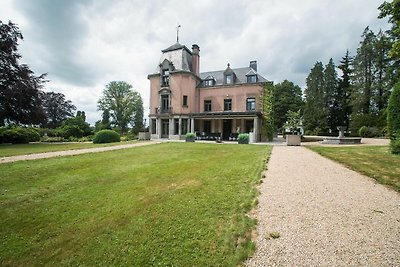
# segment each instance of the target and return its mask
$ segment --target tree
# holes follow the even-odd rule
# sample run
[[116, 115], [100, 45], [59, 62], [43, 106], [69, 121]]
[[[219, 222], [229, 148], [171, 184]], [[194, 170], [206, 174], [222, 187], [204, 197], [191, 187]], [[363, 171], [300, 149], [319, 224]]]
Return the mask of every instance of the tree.
[[386, 1], [380, 6], [379, 7], [380, 13], [378, 17], [381, 18], [389, 17], [389, 22], [392, 23], [392, 27], [388, 32], [394, 41], [391, 47], [390, 53], [390, 57], [396, 60], [400, 60], [400, 0], [394, 0], [391, 2], [386, 2]]
[[81, 117], [83, 121], [86, 121], [86, 116], [85, 111], [77, 111], [76, 117]]
[[387, 122], [388, 132], [391, 139], [395, 138], [396, 134], [400, 134], [400, 82], [398, 83], [397, 83], [392, 93], [391, 94], [388, 105], [387, 118]]
[[110, 129], [111, 131], [110, 115], [109, 111], [107, 109], [103, 111], [102, 116], [102, 120], [96, 121], [95, 126], [95, 131], [97, 132], [101, 130], [103, 130]]
[[314, 134], [319, 134], [327, 129], [327, 123], [328, 111], [326, 107], [324, 91], [324, 68], [321, 62], [317, 62], [312, 69], [306, 80], [305, 98], [304, 117], [304, 125], [306, 130]]
[[131, 85], [123, 81], [111, 81], [106, 87], [103, 91], [103, 95], [101, 97], [98, 101], [98, 109], [103, 111], [108, 110], [113, 120], [112, 123], [118, 128], [121, 133], [125, 133], [128, 128], [128, 124], [132, 123], [132, 122], [135, 117], [136, 113], [140, 112], [140, 108], [143, 110], [142, 104], [140, 100], [140, 94], [134, 90], [133, 91]]
[[387, 117], [387, 122], [388, 130], [391, 141], [391, 152], [394, 154], [400, 154], [400, 104], [399, 106], [400, 100], [400, 82], [398, 83], [397, 83], [389, 99]]
[[0, 19], [0, 125], [15, 123], [26, 124], [39, 124], [45, 122], [45, 114], [41, 104], [40, 94], [40, 90], [45, 82], [46, 73], [36, 77], [26, 64], [19, 64], [19, 60], [21, 56], [17, 51], [18, 45], [18, 41], [24, 39], [17, 26], [11, 22], [4, 24]]
[[67, 138], [74, 137], [78, 138], [92, 134], [92, 131], [89, 124], [84, 121], [82, 115], [70, 118], [69, 118], [62, 123], [62, 126], [59, 127], [60, 132], [63, 137]]
[[41, 99], [42, 103], [46, 116], [46, 121], [45, 126], [51, 128], [55, 128], [61, 125], [62, 122], [71, 117], [73, 117], [76, 108], [70, 100], [66, 100], [65, 95], [61, 93], [49, 92], [45, 92], [41, 94]]
[[268, 141], [272, 141], [275, 129], [274, 128], [274, 102], [275, 104], [274, 97], [274, 85], [271, 83], [266, 83], [263, 87], [262, 97], [261, 101], [262, 105], [262, 117], [262, 135], [266, 137]]
[[275, 129], [281, 130], [287, 120], [287, 115], [289, 110], [300, 110], [303, 108], [302, 91], [300, 87], [292, 82], [288, 81], [287, 79], [282, 82], [275, 85], [274, 94], [274, 117]]
[[336, 71], [336, 67], [334, 63], [332, 57], [329, 62], [325, 67], [324, 74], [324, 96], [325, 108], [328, 114], [328, 125], [331, 130], [336, 131], [337, 127], [343, 125], [343, 123], [340, 117], [341, 107], [339, 103], [340, 102], [338, 92], [338, 76]]
[[351, 66], [352, 59], [349, 54], [349, 51], [347, 50], [346, 55], [342, 59], [338, 67], [342, 72], [341, 76], [338, 83], [337, 97], [336, 99], [337, 103], [335, 103], [338, 107], [338, 111], [336, 115], [339, 122], [341, 122], [343, 126], [349, 126], [349, 120], [351, 112], [351, 105], [350, 101], [351, 97], [351, 86], [350, 79], [352, 71]]
[[137, 134], [140, 131], [144, 128], [143, 120], [144, 114], [143, 105], [143, 101], [140, 95], [138, 95], [136, 106], [137, 106], [136, 112], [135, 112], [133, 120], [131, 123], [133, 126], [133, 132]]

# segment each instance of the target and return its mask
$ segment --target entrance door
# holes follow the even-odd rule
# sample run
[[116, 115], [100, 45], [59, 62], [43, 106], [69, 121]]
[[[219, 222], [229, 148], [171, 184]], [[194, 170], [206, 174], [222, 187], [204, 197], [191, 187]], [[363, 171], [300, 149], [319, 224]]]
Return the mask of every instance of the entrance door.
[[232, 129], [232, 120], [230, 119], [225, 119], [227, 120], [223, 120], [223, 128], [222, 139], [225, 140], [229, 140], [229, 137], [231, 133]]
[[169, 136], [169, 120], [162, 120], [161, 123], [162, 124], [161, 127], [161, 138], [168, 138]]

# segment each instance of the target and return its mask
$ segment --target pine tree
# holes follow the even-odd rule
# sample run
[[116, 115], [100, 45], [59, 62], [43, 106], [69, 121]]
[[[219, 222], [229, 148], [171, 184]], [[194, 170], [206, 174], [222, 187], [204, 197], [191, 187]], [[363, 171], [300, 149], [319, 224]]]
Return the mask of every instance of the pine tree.
[[327, 119], [328, 113], [326, 107], [324, 91], [324, 68], [321, 62], [317, 62], [312, 69], [306, 80], [305, 98], [304, 119], [304, 125], [306, 130], [314, 134], [319, 134], [327, 129]]
[[329, 62], [325, 67], [324, 74], [324, 96], [325, 108], [328, 114], [328, 125], [331, 130], [336, 131], [337, 126], [341, 125], [340, 117], [341, 107], [339, 103], [338, 86], [338, 77], [335, 66], [332, 57]]
[[349, 120], [351, 112], [351, 102], [350, 104], [351, 96], [351, 83], [350, 79], [352, 71], [351, 66], [352, 59], [349, 54], [349, 51], [347, 49], [346, 55], [342, 59], [338, 67], [342, 72], [341, 78], [340, 78], [338, 83], [337, 98], [337, 104], [339, 107], [338, 117], [338, 121], [344, 126], [349, 126]]

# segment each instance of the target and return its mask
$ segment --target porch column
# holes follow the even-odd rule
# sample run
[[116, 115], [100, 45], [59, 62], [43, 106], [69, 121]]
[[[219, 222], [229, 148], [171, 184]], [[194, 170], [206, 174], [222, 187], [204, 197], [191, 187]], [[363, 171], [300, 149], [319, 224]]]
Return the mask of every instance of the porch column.
[[171, 138], [171, 137], [174, 133], [174, 118], [169, 118], [169, 138]]
[[191, 124], [190, 122], [191, 132], [194, 133], [194, 118], [191, 118]]
[[158, 118], [156, 120], [156, 133], [158, 136], [159, 139], [161, 136], [161, 120], [162, 119]]
[[181, 124], [182, 126], [182, 119], [183, 118], [179, 117], [179, 126], [178, 133], [180, 137], [182, 135], [182, 131], [181, 126], [182, 128]]
[[253, 126], [254, 142], [258, 142], [259, 140], [259, 127], [258, 123], [259, 125], [258, 121], [259, 122], [257, 117], [255, 118], [254, 119]]
[[151, 130], [153, 130], [152, 127], [152, 120], [153, 119], [149, 118], [149, 132], [151, 135], [153, 131]]
[[242, 134], [245, 130], [245, 126], [244, 119], [239, 120], [241, 121], [241, 124], [240, 129], [241, 127], [240, 131]]

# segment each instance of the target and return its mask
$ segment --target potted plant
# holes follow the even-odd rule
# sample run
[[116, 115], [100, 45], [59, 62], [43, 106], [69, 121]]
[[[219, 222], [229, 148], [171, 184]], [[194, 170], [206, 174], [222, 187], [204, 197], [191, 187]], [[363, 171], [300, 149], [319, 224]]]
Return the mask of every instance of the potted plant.
[[296, 112], [292, 111], [289, 110], [287, 114], [288, 120], [286, 124], [285, 123], [285, 128], [289, 130], [289, 133], [286, 134], [286, 144], [289, 146], [300, 146], [301, 142], [301, 137], [298, 133], [298, 130], [301, 123], [300, 110]]
[[249, 144], [249, 134], [245, 133], [242, 133], [238, 135], [238, 144]]
[[190, 133], [186, 133], [185, 138], [186, 136], [186, 142], [195, 142], [196, 135], [194, 134], [196, 133], [194, 133], [188, 132]]

